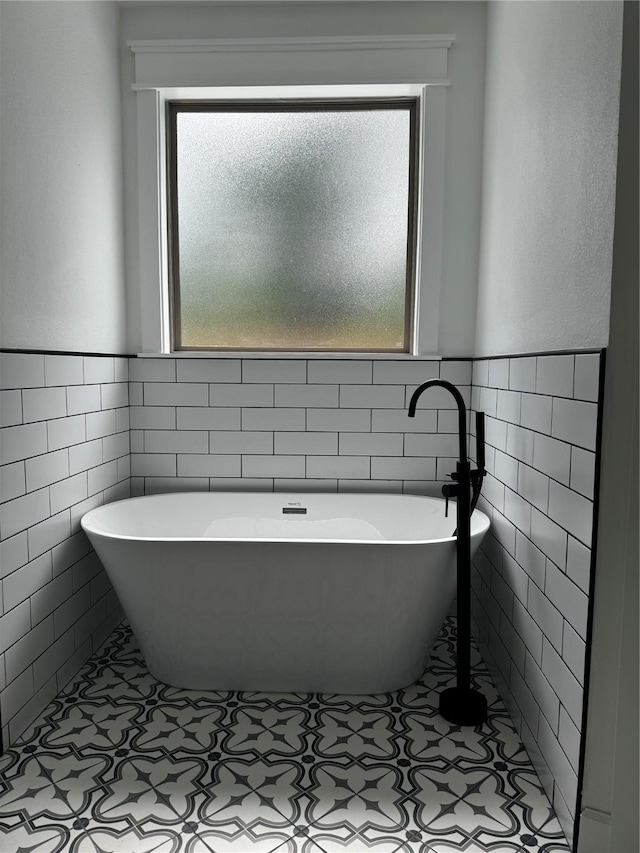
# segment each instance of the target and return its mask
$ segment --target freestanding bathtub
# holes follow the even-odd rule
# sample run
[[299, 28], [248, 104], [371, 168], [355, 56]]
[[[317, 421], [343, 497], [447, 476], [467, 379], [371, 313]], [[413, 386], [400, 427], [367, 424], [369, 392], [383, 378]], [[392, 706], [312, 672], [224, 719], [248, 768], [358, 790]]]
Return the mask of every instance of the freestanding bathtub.
[[[128, 499], [90, 510], [81, 521], [113, 584], [152, 674], [159, 680], [178, 687], [195, 689], [362, 694], [391, 691], [415, 682], [424, 670], [432, 645], [451, 606], [456, 590], [455, 505], [445, 519], [443, 499], [371, 494], [174, 493]], [[488, 517], [476, 510], [471, 522], [473, 551], [489, 527]]]

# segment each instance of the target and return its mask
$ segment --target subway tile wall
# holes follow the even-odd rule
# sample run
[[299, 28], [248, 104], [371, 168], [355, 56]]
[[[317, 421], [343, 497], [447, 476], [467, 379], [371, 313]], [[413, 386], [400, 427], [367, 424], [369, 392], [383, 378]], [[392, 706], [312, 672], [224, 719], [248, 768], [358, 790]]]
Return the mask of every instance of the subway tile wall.
[[[493, 523], [475, 558], [472, 576], [474, 621], [483, 652], [566, 833], [571, 841], [576, 807], [584, 689], [589, 585], [594, 523], [594, 488], [600, 371], [600, 353], [533, 356], [475, 361], [473, 368], [472, 409], [486, 412], [486, 478], [480, 505]], [[475, 439], [471, 437], [471, 454], [475, 453]]]
[[439, 361], [307, 359], [180, 359], [144, 357], [130, 360], [131, 446], [132, 494], [145, 494], [178, 489], [225, 490], [241, 489], [273, 491], [300, 490], [343, 492], [367, 490], [431, 494], [454, 468], [457, 451], [457, 414], [453, 397], [438, 387], [421, 396], [415, 419], [408, 418], [407, 407], [414, 388], [428, 379], [441, 378], [454, 382], [470, 404], [471, 361]]
[[89, 508], [130, 495], [128, 358], [116, 357], [20, 353], [0, 353], [0, 712], [4, 747], [21, 733], [80, 668], [122, 618], [119, 604], [106, 576], [80, 526], [80, 518]]

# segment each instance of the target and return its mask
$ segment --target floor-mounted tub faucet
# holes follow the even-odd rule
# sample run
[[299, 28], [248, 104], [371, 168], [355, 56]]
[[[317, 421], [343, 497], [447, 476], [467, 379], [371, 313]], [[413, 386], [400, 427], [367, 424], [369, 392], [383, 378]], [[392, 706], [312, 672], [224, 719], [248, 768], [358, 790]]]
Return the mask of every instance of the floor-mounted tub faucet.
[[460, 725], [478, 725], [487, 719], [487, 700], [481, 693], [470, 686], [470, 607], [471, 601], [470, 578], [471, 551], [470, 520], [479, 496], [485, 471], [484, 432], [484, 413], [476, 411], [477, 468], [472, 471], [467, 454], [466, 423], [466, 407], [460, 391], [451, 383], [445, 380], [435, 379], [423, 383], [412, 393], [408, 413], [409, 417], [414, 417], [418, 399], [426, 389], [437, 386], [445, 388], [454, 396], [458, 409], [459, 456], [455, 472], [450, 475], [454, 482], [445, 484], [442, 489], [445, 499], [456, 498], [457, 518], [456, 538], [457, 558], [457, 685], [440, 693], [439, 709], [442, 716], [450, 722]]

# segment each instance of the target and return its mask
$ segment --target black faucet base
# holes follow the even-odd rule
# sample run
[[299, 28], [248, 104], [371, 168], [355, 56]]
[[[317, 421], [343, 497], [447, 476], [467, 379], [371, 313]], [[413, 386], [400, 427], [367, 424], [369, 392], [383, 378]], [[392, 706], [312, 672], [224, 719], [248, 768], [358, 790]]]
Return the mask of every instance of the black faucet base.
[[487, 719], [487, 700], [479, 691], [469, 688], [452, 687], [440, 693], [439, 713], [447, 721], [454, 724], [464, 726], [473, 726], [483, 724]]

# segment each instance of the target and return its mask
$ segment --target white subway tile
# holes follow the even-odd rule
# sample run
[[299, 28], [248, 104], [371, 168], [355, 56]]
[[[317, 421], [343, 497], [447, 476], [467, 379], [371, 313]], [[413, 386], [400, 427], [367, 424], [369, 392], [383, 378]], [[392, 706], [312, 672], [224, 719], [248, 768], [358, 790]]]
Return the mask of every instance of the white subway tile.
[[[416, 411], [414, 418], [409, 418], [406, 409], [374, 409], [371, 414], [371, 432], [422, 433], [434, 433], [438, 431], [438, 419], [444, 413], [434, 410], [428, 410]], [[449, 430], [441, 430], [445, 432]]]
[[536, 390], [538, 394], [544, 394], [556, 397], [572, 397], [574, 380], [574, 355], [551, 355], [549, 356], [538, 356], [537, 361], [537, 369]]
[[[451, 433], [458, 434], [459, 422], [459, 413], [455, 410], [438, 410], [437, 415], [437, 432], [442, 433]], [[475, 434], [475, 417], [471, 418], [471, 412], [467, 412], [467, 432], [470, 432], [470, 426], [472, 429], [472, 434]], [[428, 412], [418, 414], [428, 414]]]
[[26, 460], [26, 480], [27, 490], [31, 492], [63, 479], [69, 476], [69, 470], [68, 449], [62, 449]]
[[512, 667], [509, 676], [509, 687], [517, 704], [517, 709], [521, 712], [529, 727], [535, 732], [537, 732], [539, 715], [539, 707], [533, 695], [527, 686], [522, 676], [519, 672], [516, 667]]
[[[143, 496], [145, 492], [145, 478], [141, 477], [131, 477], [131, 497]], [[176, 479], [172, 477], [171, 480]]]
[[440, 372], [440, 362], [436, 361], [430, 362], [384, 361], [376, 361], [373, 365], [373, 382], [378, 384], [399, 385], [409, 385], [418, 386], [427, 381], [439, 378]]
[[145, 358], [131, 358], [129, 365], [129, 378], [130, 382], [176, 382], [176, 359], [158, 358], [159, 359]]
[[144, 400], [143, 389], [144, 387], [142, 382], [129, 382], [129, 402], [131, 406], [136, 405], [143, 405]]
[[340, 385], [340, 406], [344, 408], [387, 408], [396, 409], [404, 407], [405, 386], [370, 385]]
[[515, 391], [501, 390], [497, 390], [497, 402], [496, 417], [501, 420], [516, 424], [520, 424], [520, 408], [521, 394]]
[[547, 476], [522, 463], [518, 463], [519, 468], [518, 473], [518, 492], [521, 497], [541, 511], [546, 513], [548, 507], [550, 482]]
[[73, 656], [75, 649], [74, 632], [69, 630], [51, 645], [33, 664], [34, 683], [36, 691], [43, 687], [50, 679], [54, 678], [57, 672], [64, 664], [67, 660]]
[[[534, 583], [530, 581], [527, 605], [530, 613], [544, 634], [559, 651], [562, 647], [563, 619], [561, 614], [552, 603]], [[543, 649], [543, 662], [544, 660], [544, 647]]]
[[55, 514], [85, 499], [88, 495], [87, 488], [87, 476], [86, 472], [82, 472], [53, 485], [50, 488], [51, 514]]
[[542, 631], [528, 611], [526, 605], [518, 599], [514, 599], [513, 614], [513, 623], [516, 630], [525, 643], [528, 652], [540, 667], [542, 658]]
[[130, 427], [130, 413], [129, 406], [125, 408], [121, 408], [116, 410], [116, 428], [117, 432], [129, 431]]
[[391, 494], [402, 494], [402, 480], [392, 480], [350, 479], [346, 478], [338, 480], [338, 491], [341, 493], [360, 493], [367, 492]]
[[[178, 477], [147, 477], [144, 481], [144, 489], [139, 493], [148, 495], [155, 494], [162, 494], [186, 491], [190, 492], [195, 491], [209, 491], [209, 478], [201, 476], [194, 477], [180, 476]], [[193, 462], [193, 457], [189, 456], [189, 461]]]
[[533, 467], [565, 485], [569, 484], [571, 457], [571, 447], [564, 442], [536, 433], [534, 437]]
[[306, 492], [337, 493], [337, 480], [333, 479], [314, 479], [278, 478], [274, 478], [274, 492], [283, 493], [302, 493]]
[[371, 478], [381, 480], [435, 480], [436, 474], [435, 458], [416, 458], [374, 457], [371, 460]]
[[491, 520], [492, 524], [491, 528], [494, 536], [506, 551], [513, 556], [515, 555], [516, 530], [514, 526], [500, 511], [494, 510], [491, 516]]
[[512, 667], [515, 665], [521, 673], [524, 673], [525, 657], [525, 647], [523, 642], [515, 630], [509, 619], [502, 612], [500, 620], [499, 634], [503, 643], [509, 651], [512, 661]]
[[57, 387], [51, 388], [26, 389], [22, 391], [23, 403], [23, 422], [28, 423], [67, 416], [66, 397], [65, 388]]
[[559, 788], [569, 802], [575, 802], [577, 794], [577, 777], [555, 735], [543, 715], [541, 715], [538, 736], [539, 746], [543, 753], [553, 775], [555, 787]]
[[87, 479], [88, 495], [91, 496], [113, 485], [118, 482], [117, 471], [117, 465], [114, 459], [94, 468], [89, 469], [87, 473]]
[[47, 437], [46, 424], [42, 422], [0, 429], [0, 464], [7, 464], [47, 452]]
[[0, 427], [6, 427], [18, 425], [23, 422], [22, 413], [22, 392], [19, 390], [7, 390], [5, 391], [0, 391]]
[[24, 600], [21, 604], [7, 611], [4, 615], [0, 617], [0, 652], [3, 652], [28, 632], [31, 626], [30, 608], [30, 604], [28, 600]]
[[531, 691], [543, 713], [554, 730], [558, 729], [558, 723], [560, 707], [560, 703], [557, 695], [548, 681], [540, 668], [531, 655], [527, 655], [525, 667], [525, 681], [528, 687]]
[[344, 456], [308, 456], [306, 474], [312, 478], [326, 478], [365, 479], [370, 476], [370, 461], [369, 457], [342, 455]]
[[529, 579], [526, 573], [513, 557], [509, 553], [503, 554], [502, 571], [502, 577], [517, 598], [523, 605], [527, 604], [528, 599]]
[[495, 478], [500, 481], [513, 490], [517, 490], [518, 472], [518, 461], [511, 456], [504, 453], [498, 450], [495, 450], [494, 470]]
[[550, 561], [547, 561], [545, 594], [564, 617], [583, 639], [586, 638], [588, 611], [588, 597], [573, 582]]
[[531, 531], [531, 505], [518, 494], [505, 487], [504, 515], [519, 529], [526, 535], [529, 536]]
[[579, 765], [580, 743], [580, 732], [561, 705], [560, 710], [558, 736], [559, 742], [573, 769], [577, 773]]
[[21, 461], [0, 467], [0, 501], [4, 502], [25, 494], [26, 490], [25, 465], [25, 461]]
[[307, 362], [303, 360], [258, 360], [244, 359], [242, 365], [242, 383], [306, 383]]
[[[237, 408], [199, 408], [181, 407], [176, 410], [171, 410], [177, 412], [177, 428], [185, 430], [193, 429], [220, 430], [226, 431], [233, 430], [241, 430], [241, 410]], [[152, 422], [151, 428], [161, 428], [160, 425]], [[146, 414], [142, 422], [147, 422]], [[169, 428], [171, 424], [168, 424], [162, 428]]]
[[12, 537], [0, 542], [0, 577], [4, 577], [23, 565], [28, 561], [28, 555], [27, 536], [26, 532], [22, 532]]
[[479, 400], [478, 409], [483, 412], [488, 416], [492, 417], [496, 417], [497, 411], [498, 390], [494, 388], [481, 387], [479, 390]]
[[105, 462], [125, 456], [130, 452], [129, 441], [129, 433], [117, 433], [103, 438], [103, 459]]
[[76, 415], [72, 416], [53, 420], [47, 423], [47, 431], [48, 449], [51, 451], [82, 443], [86, 440], [86, 436], [85, 415]]
[[54, 630], [56, 639], [66, 632], [71, 626], [89, 610], [90, 606], [90, 590], [88, 584], [76, 592], [59, 607], [54, 612]]
[[53, 625], [53, 617], [50, 617], [34, 627], [18, 641], [6, 651], [5, 658], [6, 675], [9, 683], [19, 676], [26, 669], [54, 642]]
[[86, 414], [86, 434], [88, 442], [89, 441], [116, 433], [116, 425], [115, 410], [112, 409], [103, 411]]
[[67, 402], [67, 413], [71, 415], [100, 411], [101, 407], [100, 385], [93, 385], [91, 386], [69, 386], [66, 388]]
[[145, 453], [207, 453], [209, 449], [209, 433], [205, 431], [185, 430], [151, 430], [145, 432]]
[[576, 447], [571, 447], [571, 461], [570, 488], [593, 501], [595, 482], [595, 453]]
[[472, 378], [472, 362], [469, 360], [443, 360], [440, 364], [440, 378], [456, 385], [470, 385]]
[[562, 704], [569, 714], [576, 725], [581, 725], [584, 691], [556, 650], [547, 640], [543, 637], [543, 650], [542, 669], [545, 675], [558, 695]]
[[506, 451], [507, 433], [507, 423], [490, 417], [485, 417], [485, 439], [486, 443], [499, 450]]
[[227, 455], [223, 454], [207, 455], [186, 454], [177, 456], [177, 469], [179, 477], [241, 477], [241, 455]]
[[596, 403], [598, 401], [600, 364], [600, 354], [583, 354], [575, 356], [575, 367], [574, 398], [582, 400]]
[[[417, 406], [417, 410], [430, 409], [457, 409], [457, 405], [455, 400], [451, 393], [445, 388], [438, 386], [434, 386], [425, 390], [418, 399]], [[461, 395], [466, 407], [469, 408], [471, 395], [470, 386], [462, 386], [457, 389]], [[408, 409], [411, 398], [416, 388], [413, 384], [406, 387], [406, 393], [404, 405]]]
[[128, 383], [124, 382], [121, 383], [101, 384], [101, 399], [102, 409], [110, 409], [127, 406], [129, 404], [128, 389]]
[[505, 488], [504, 484], [488, 473], [484, 479], [482, 489], [485, 499], [502, 514], [504, 511], [504, 504]]
[[32, 559], [49, 550], [71, 535], [70, 512], [68, 508], [57, 514], [29, 528], [28, 533], [29, 556]]
[[585, 665], [586, 643], [566, 620], [564, 624], [562, 655], [563, 660], [568, 666], [580, 684], [584, 684]]
[[534, 508], [532, 512], [531, 525], [531, 539], [536, 546], [560, 568], [564, 569], [566, 563], [567, 543], [567, 535], [565, 531], [545, 515]]
[[[240, 454], [244, 453], [259, 454], [271, 454], [274, 450], [274, 440], [272, 432], [213, 431], [210, 435], [210, 453], [215, 454]], [[289, 432], [282, 435], [291, 435]]]
[[488, 375], [488, 385], [494, 388], [509, 389], [509, 374], [510, 360], [506, 358], [500, 359], [493, 359], [489, 360]]
[[115, 379], [115, 367], [113, 357], [107, 356], [84, 356], [84, 385], [104, 383], [112, 383]]
[[176, 454], [145, 454], [131, 453], [131, 472], [132, 476], [176, 476], [177, 471]]
[[593, 506], [592, 502], [559, 484], [551, 480], [549, 494], [549, 515], [560, 525], [584, 544], [590, 546], [592, 536], [593, 514]]
[[545, 589], [545, 573], [546, 557], [532, 542], [519, 531], [516, 531], [516, 558], [527, 574], [537, 585], [541, 589]]
[[348, 360], [343, 361], [335, 360], [320, 361], [311, 359], [308, 363], [308, 383], [347, 384], [364, 384], [372, 382], [372, 361]]
[[[130, 478], [130, 455], [128, 454], [121, 457], [116, 458], [117, 466], [117, 475], [119, 484], [123, 480]], [[128, 498], [131, 495], [127, 495]]]
[[13, 721], [13, 717], [18, 714], [34, 695], [33, 675], [31, 666], [21, 674], [21, 675], [8, 685], [6, 689], [0, 695], [0, 712], [2, 719], [9, 721], [12, 740], [16, 738], [16, 729], [11, 725]]
[[510, 364], [509, 371], [509, 388], [516, 391], [535, 392], [536, 388], [536, 357], [516, 357], [509, 360]]
[[184, 382], [222, 383], [227, 382], [241, 383], [241, 361], [237, 359], [187, 359], [183, 360], [177, 359], [177, 382]]
[[49, 489], [44, 488], [0, 505], [0, 538], [6, 539], [36, 524], [49, 516]]
[[15, 389], [41, 387], [45, 385], [44, 376], [44, 356], [39, 354], [15, 353], [0, 353], [0, 389]]
[[114, 360], [114, 376], [115, 382], [128, 382], [129, 376], [129, 365], [130, 357], [116, 357]]
[[275, 407], [308, 407], [325, 408], [338, 407], [339, 394], [337, 385], [275, 385]]
[[489, 361], [485, 359], [481, 359], [472, 361], [472, 381], [474, 386], [488, 386], [489, 368]]
[[82, 385], [84, 381], [83, 364], [83, 357], [71, 355], [44, 355], [44, 362], [45, 382], [46, 386], [55, 386]]
[[[305, 478], [305, 458], [301, 456], [273, 455], [243, 455], [242, 460], [242, 477], [259, 477]], [[309, 477], [320, 476], [308, 470]], [[309, 468], [309, 461], [315, 457], [309, 457], [306, 468]], [[331, 476], [331, 472], [322, 472], [327, 476]], [[319, 457], [326, 460], [326, 457]]]
[[305, 455], [309, 454], [338, 456], [338, 434], [326, 432], [275, 432], [275, 440], [274, 449], [277, 454], [283, 454]]
[[101, 439], [96, 439], [69, 448], [69, 468], [70, 476], [96, 466], [102, 463], [103, 459], [102, 453], [103, 451]]
[[130, 442], [130, 453], [144, 453], [144, 434], [145, 434], [143, 430], [131, 430], [129, 434]]
[[[392, 456], [403, 456], [403, 436], [398, 433], [342, 433], [339, 439], [339, 455]], [[413, 438], [418, 438], [418, 436], [409, 436]], [[329, 435], [323, 433], [319, 435]]]
[[424, 435], [416, 434], [406, 434], [404, 441], [404, 456], [437, 456], [454, 457], [458, 458], [459, 454], [459, 438], [457, 434], [437, 433]]
[[507, 428], [507, 439], [506, 450], [509, 455], [528, 465], [533, 465], [534, 441], [535, 433], [530, 430], [509, 424]]
[[91, 510], [103, 505], [104, 503], [104, 492], [97, 492], [79, 503], [74, 505], [69, 509], [71, 522], [71, 535], [73, 536], [83, 532], [81, 526], [81, 520], [83, 515]]
[[[106, 489], [102, 493], [105, 504], [131, 498], [129, 470], [130, 472], [130, 463], [127, 457], [127, 470], [126, 479], [123, 480]], [[117, 471], [117, 475], [120, 481], [122, 477], [120, 469], [120, 460], [118, 460]]]
[[5, 611], [10, 611], [26, 600], [35, 592], [49, 582], [52, 578], [52, 559], [50, 553], [43, 553], [4, 578], [3, 583], [4, 605]]
[[597, 426], [597, 404], [573, 400], [554, 399], [553, 404], [552, 426], [551, 434], [555, 437], [590, 450], [595, 450]]
[[228, 491], [273, 492], [274, 481], [270, 478], [248, 478], [244, 477], [235, 479], [222, 477], [212, 477], [209, 481], [209, 487], [211, 491]]
[[144, 405], [149, 406], [209, 406], [209, 385], [202, 383], [168, 383], [158, 382], [144, 382]]
[[521, 393], [521, 415], [520, 422], [522, 426], [547, 435], [551, 435], [552, 411], [552, 397], [536, 394]]
[[[559, 787], [555, 786], [552, 793], [551, 801], [562, 830], [569, 843], [573, 845], [574, 839], [575, 815], [575, 805], [576, 797], [572, 797], [573, 806], [569, 807], [562, 794]], [[602, 823], [602, 831], [607, 833], [608, 839], [608, 828]], [[595, 849], [605, 849], [606, 843], [599, 847]]]
[[591, 568], [591, 549], [575, 539], [570, 535], [568, 539], [566, 569], [567, 574], [585, 593], [589, 592]]
[[514, 593], [510, 586], [504, 578], [494, 571], [491, 575], [490, 586], [492, 594], [500, 607], [501, 613], [500, 619], [502, 620], [506, 614], [510, 622], [512, 617]]
[[274, 403], [274, 393], [273, 386], [269, 384], [214, 384], [210, 385], [210, 406], [235, 407], [272, 407]]
[[[242, 413], [242, 430], [269, 431], [305, 431], [306, 410], [299, 408], [283, 409], [253, 408], [243, 408]], [[309, 429], [315, 429], [309, 421]]]

